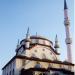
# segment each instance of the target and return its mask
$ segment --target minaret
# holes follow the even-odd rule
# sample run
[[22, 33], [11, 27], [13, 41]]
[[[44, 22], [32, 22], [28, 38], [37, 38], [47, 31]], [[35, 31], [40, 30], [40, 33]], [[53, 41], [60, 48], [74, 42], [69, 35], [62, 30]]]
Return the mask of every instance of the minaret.
[[26, 36], [25, 47], [28, 48], [30, 47], [30, 36], [29, 31], [29, 27], [28, 27]]
[[58, 49], [59, 47], [57, 35], [56, 34], [55, 41], [55, 46], [54, 47], [57, 53], [58, 52], [59, 54]]
[[72, 62], [71, 47], [72, 41], [72, 40], [70, 36], [70, 24], [68, 14], [68, 10], [66, 0], [64, 0], [64, 22], [66, 34], [66, 40], [65, 40], [67, 47], [67, 58], [68, 62]]

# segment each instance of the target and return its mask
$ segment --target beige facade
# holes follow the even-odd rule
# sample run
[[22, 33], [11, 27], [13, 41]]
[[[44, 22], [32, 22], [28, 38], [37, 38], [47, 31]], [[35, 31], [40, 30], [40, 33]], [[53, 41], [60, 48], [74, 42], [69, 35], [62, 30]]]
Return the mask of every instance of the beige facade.
[[[53, 46], [52, 42], [51, 42], [46, 39], [42, 37], [43, 38], [35, 36], [35, 42], [31, 41], [30, 43], [31, 44], [27, 43], [28, 44], [31, 46], [29, 48], [25, 48], [25, 44], [24, 45], [23, 42], [26, 43], [24, 42], [25, 40], [25, 39], [22, 41], [21, 42], [19, 46], [16, 50], [16, 54], [3, 68], [3, 75], [21, 75], [21, 70], [23, 69], [27, 70], [31, 68], [35, 68], [33, 69], [37, 68], [41, 68], [46, 69], [50, 68], [63, 69], [69, 70], [73, 72], [74, 68], [74, 64], [67, 62], [63, 62], [59, 60], [59, 53], [57, 53], [53, 47]], [[36, 71], [35, 70], [34, 75], [40, 75], [38, 74], [42, 72], [40, 72]], [[39, 39], [40, 41], [40, 39], [44, 41], [44, 42], [37, 42]], [[49, 75], [49, 72], [46, 74]], [[45, 43], [46, 40], [48, 42]], [[29, 39], [31, 40], [34, 38]], [[51, 72], [53, 73], [52, 70]]]
[[[61, 68], [72, 71], [73, 73], [74, 69], [74, 65], [72, 64], [67, 63], [67, 64], [63, 62], [64, 63], [60, 62], [61, 63], [57, 62], [50, 62], [49, 60], [45, 60], [39, 59], [41, 60], [33, 59], [29, 58], [29, 59], [23, 56], [17, 57], [17, 56], [11, 61], [9, 61], [11, 62], [7, 64], [3, 69], [3, 75], [20, 75], [21, 74], [21, 70], [22, 68], [26, 69], [35, 68], [39, 67], [36, 65], [39, 64], [41, 68], [45, 68], [46, 69], [50, 67], [52, 68], [56, 68], [60, 69]], [[39, 73], [41, 72], [37, 72], [37, 71], [34, 73]], [[13, 71], [14, 69], [14, 73]], [[13, 63], [13, 61], [14, 61], [14, 62]]]

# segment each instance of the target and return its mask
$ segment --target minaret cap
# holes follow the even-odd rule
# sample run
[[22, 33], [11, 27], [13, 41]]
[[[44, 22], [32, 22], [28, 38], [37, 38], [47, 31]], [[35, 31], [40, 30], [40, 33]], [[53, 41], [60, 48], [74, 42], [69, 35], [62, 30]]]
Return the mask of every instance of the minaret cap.
[[66, 0], [64, 0], [64, 9], [68, 9], [67, 6]]

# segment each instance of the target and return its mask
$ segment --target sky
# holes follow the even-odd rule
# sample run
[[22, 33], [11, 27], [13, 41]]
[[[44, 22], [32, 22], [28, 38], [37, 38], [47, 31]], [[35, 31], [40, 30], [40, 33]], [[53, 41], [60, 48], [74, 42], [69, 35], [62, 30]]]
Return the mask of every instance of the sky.
[[[66, 36], [65, 35], [64, 17], [64, 0], [0, 0], [0, 75], [1, 75], [2, 71], [3, 70], [1, 70], [4, 65], [15, 55], [15, 51], [18, 39], [20, 40], [20, 41], [26, 37], [26, 33], [28, 26], [30, 29], [30, 35], [36, 35], [36, 31], [38, 36], [39, 35], [40, 35], [45, 37], [52, 41], [53, 41], [54, 44], [56, 34], [58, 35], [59, 45], [60, 45], [59, 52], [61, 53], [60, 58], [60, 60], [66, 60], [67, 58], [66, 53], [67, 55], [66, 50], [67, 52], [65, 41]], [[70, 28], [72, 40], [73, 40], [74, 40], [74, 0], [66, 0], [67, 2], [68, 8], [68, 12], [70, 20]], [[74, 52], [75, 54], [74, 45], [74, 41], [73, 41], [72, 48], [72, 53], [73, 61], [75, 64], [75, 60], [74, 56], [75, 58]]]

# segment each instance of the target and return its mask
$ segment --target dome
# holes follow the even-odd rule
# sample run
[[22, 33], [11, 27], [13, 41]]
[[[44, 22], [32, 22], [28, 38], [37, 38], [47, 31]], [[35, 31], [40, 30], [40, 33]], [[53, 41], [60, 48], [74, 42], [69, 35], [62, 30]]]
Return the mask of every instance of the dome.
[[51, 41], [44, 37], [40, 36], [30, 36], [31, 42], [33, 45], [35, 43], [45, 45], [52, 46], [53, 45], [52, 41]]
[[[53, 46], [53, 42], [42, 36], [38, 36], [32, 35], [34, 36], [30, 36], [30, 44], [37, 44], [49, 46]], [[23, 39], [20, 43], [21, 45], [21, 43], [25, 43], [26, 39]]]

